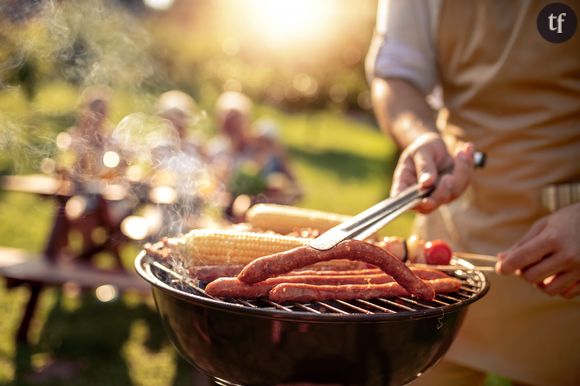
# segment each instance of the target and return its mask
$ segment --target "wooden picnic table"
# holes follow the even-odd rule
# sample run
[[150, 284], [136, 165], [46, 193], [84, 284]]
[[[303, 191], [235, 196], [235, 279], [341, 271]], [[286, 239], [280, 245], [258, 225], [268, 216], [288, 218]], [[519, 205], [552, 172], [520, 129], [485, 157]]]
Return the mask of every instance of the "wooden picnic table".
[[[31, 174], [29, 175], [8, 175], [0, 176], [0, 189], [13, 192], [29, 193], [47, 197], [58, 196], [69, 198], [75, 193], [74, 184], [68, 179], [39, 174]], [[128, 195], [128, 190], [125, 185], [118, 183], [109, 183], [101, 181], [95, 181], [92, 189], [97, 193], [101, 194], [107, 201], [118, 201], [123, 199]]]
[[134, 289], [146, 291], [148, 287], [147, 283], [136, 275], [117, 270], [109, 270], [92, 267], [87, 270], [85, 266], [69, 262], [51, 262], [46, 260], [42, 254], [36, 254], [24, 251], [18, 248], [0, 247], [0, 272], [9, 279], [24, 280], [40, 285], [60, 285], [71, 282], [77, 284], [82, 288], [96, 288], [103, 285], [111, 285], [122, 291]]
[[70, 181], [66, 181], [45, 175], [36, 174], [32, 175], [12, 175], [0, 176], [0, 186], [3, 190], [8, 191], [30, 193], [43, 196], [64, 195], [70, 195], [71, 187]]
[[[131, 270], [124, 269], [118, 247], [129, 240], [122, 233], [120, 227], [122, 220], [133, 212], [138, 202], [132, 202], [122, 207], [121, 214], [112, 215], [111, 206], [128, 198], [129, 190], [127, 186], [104, 181], [92, 181], [88, 184], [80, 185], [69, 180], [38, 174], [34, 175], [0, 176], [0, 190], [33, 194], [54, 199], [56, 207], [52, 226], [42, 253], [38, 254], [18, 249], [0, 247], [0, 275], [4, 277], [9, 288], [27, 285], [30, 289], [30, 296], [22, 317], [22, 320], [16, 335], [17, 342], [27, 344], [29, 327], [42, 289], [47, 286], [58, 286], [71, 282], [82, 288], [96, 288], [102, 285], [109, 284], [120, 290], [133, 290], [149, 293], [149, 286]], [[102, 228], [107, 236], [104, 241], [85, 246], [79, 251], [72, 254], [69, 243], [69, 235], [71, 231], [91, 232], [97, 228]], [[66, 207], [69, 200], [76, 196], [90, 196], [93, 208], [78, 219], [70, 219], [66, 212]], [[102, 251], [114, 255], [116, 266], [111, 270], [102, 270], [93, 265], [93, 258]]]

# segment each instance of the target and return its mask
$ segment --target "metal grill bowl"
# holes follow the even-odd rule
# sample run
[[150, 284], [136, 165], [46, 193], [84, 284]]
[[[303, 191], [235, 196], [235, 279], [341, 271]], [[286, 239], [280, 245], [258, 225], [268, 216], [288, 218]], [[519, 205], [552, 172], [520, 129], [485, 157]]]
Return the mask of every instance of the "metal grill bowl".
[[481, 271], [459, 270], [450, 273], [463, 281], [462, 289], [456, 293], [438, 296], [432, 301], [420, 301], [410, 298], [383, 299], [279, 304], [266, 300], [216, 299], [204, 294], [203, 285], [176, 279], [174, 272], [154, 261], [143, 251], [138, 256], [135, 263], [138, 273], [151, 284], [157, 308], [170, 339], [180, 354], [192, 364], [221, 385], [271, 385], [300, 383], [372, 386], [403, 385], [411, 381], [437, 362], [449, 348], [468, 310], [468, 305], [482, 297], [490, 287]]

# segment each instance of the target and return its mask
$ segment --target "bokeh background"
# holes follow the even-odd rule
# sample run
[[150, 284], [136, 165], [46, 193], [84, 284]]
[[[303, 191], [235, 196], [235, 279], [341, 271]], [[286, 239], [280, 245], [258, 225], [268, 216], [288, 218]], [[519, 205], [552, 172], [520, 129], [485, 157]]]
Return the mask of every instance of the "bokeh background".
[[[223, 91], [241, 91], [254, 101], [253, 119], [268, 118], [277, 124], [304, 194], [297, 206], [353, 214], [387, 196], [397, 151], [393, 143], [380, 132], [373, 117], [369, 89], [364, 72], [364, 59], [374, 29], [377, 0], [315, 0], [5, 0], [0, 3], [0, 174], [46, 173], [46, 160], [54, 158], [57, 151], [55, 137], [74, 124], [81, 90], [93, 85], [106, 85], [112, 90], [110, 121], [115, 125], [130, 113], [154, 114], [156, 98], [164, 91], [178, 88], [192, 96], [200, 107], [196, 124], [188, 129], [210, 136], [215, 132], [214, 103]], [[0, 297], [0, 385], [196, 385], [188, 365], [179, 358], [165, 338], [151, 299], [129, 293], [104, 303], [93, 294], [72, 293], [58, 289], [47, 291], [42, 297], [39, 312], [32, 327], [32, 347], [15, 346], [13, 338], [26, 297], [26, 287], [8, 291], [1, 286]], [[46, 241], [53, 213], [53, 202], [23, 193], [0, 192], [0, 245], [40, 252]], [[409, 213], [389, 226], [387, 233], [406, 236], [413, 218]], [[124, 261], [129, 268], [140, 245], [136, 244], [123, 251]], [[487, 384], [505, 384], [493, 376]]]

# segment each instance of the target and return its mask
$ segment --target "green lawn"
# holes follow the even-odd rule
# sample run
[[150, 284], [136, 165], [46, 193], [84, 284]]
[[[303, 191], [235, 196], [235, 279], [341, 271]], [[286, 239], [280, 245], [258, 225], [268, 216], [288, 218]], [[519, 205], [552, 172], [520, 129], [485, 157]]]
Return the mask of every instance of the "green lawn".
[[[92, 293], [78, 294], [51, 289], [44, 292], [32, 329], [32, 347], [28, 350], [14, 345], [13, 339], [27, 295], [27, 288], [8, 291], [0, 284], [0, 385], [145, 385], [157, 386], [194, 384], [190, 367], [179, 358], [166, 338], [151, 299], [128, 294], [108, 303], [98, 302]], [[288, 113], [261, 106], [257, 113], [275, 120], [281, 126], [283, 139], [289, 150], [296, 173], [306, 193], [301, 206], [351, 214], [361, 210], [386, 196], [396, 155], [393, 144], [384, 138], [372, 124], [350, 118], [339, 112], [308, 112]], [[0, 245], [18, 247], [33, 251], [41, 251], [50, 225], [53, 207], [50, 200], [44, 200], [24, 194], [0, 193]], [[57, 84], [53, 90], [43, 90], [33, 105], [34, 117], [25, 117], [26, 104], [14, 90], [0, 94], [0, 102], [9, 102], [14, 108], [7, 122], [22, 122], [35, 128], [30, 133], [40, 138], [52, 136], [60, 124], [70, 124], [74, 92]], [[124, 94], [114, 117], [119, 118], [132, 109], [147, 108], [148, 103]], [[406, 215], [389, 226], [386, 232], [403, 236], [408, 233], [412, 216]], [[126, 265], [130, 266], [138, 245], [124, 251], [123, 257]], [[488, 386], [507, 386], [506, 381], [490, 376]], [[35, 141], [22, 136], [20, 152]], [[40, 157], [21, 154], [16, 159], [35, 160]], [[15, 171], [33, 171], [32, 163]], [[23, 135], [15, 123], [11, 130]], [[46, 123], [36, 126], [39, 121]]]

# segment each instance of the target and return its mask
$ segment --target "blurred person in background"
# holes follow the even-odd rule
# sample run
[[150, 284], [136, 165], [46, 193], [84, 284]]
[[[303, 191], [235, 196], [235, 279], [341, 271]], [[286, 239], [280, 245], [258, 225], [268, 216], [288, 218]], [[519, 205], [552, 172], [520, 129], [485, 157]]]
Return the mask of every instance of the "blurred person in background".
[[258, 165], [259, 175], [266, 181], [266, 189], [262, 194], [258, 195], [253, 203], [262, 202], [266, 202], [291, 205], [302, 197], [302, 191], [290, 164], [287, 152], [280, 139], [279, 127], [272, 121], [268, 119], [260, 119], [254, 123], [254, 131], [253, 146], [255, 155], [255, 159]]
[[252, 123], [252, 112], [253, 104], [247, 96], [238, 92], [225, 92], [218, 99], [216, 103], [216, 117], [219, 134], [210, 145], [212, 157], [212, 164], [222, 172], [222, 181], [226, 181], [227, 189], [231, 196], [226, 211], [227, 217], [234, 221], [241, 220], [246, 210], [255, 203], [266, 202], [285, 204], [295, 203], [302, 195], [301, 190], [291, 169], [286, 151], [280, 141], [278, 127], [270, 120], [262, 119]]
[[[161, 219], [151, 237], [158, 239], [158, 237], [178, 234], [192, 227], [194, 223], [198, 220], [202, 210], [204, 194], [200, 174], [212, 167], [208, 162], [203, 140], [196, 127], [201, 113], [196, 103], [192, 97], [184, 92], [177, 90], [170, 90], [160, 95], [156, 104], [157, 115], [162, 119], [161, 125], [154, 128], [155, 140], [150, 142], [155, 144], [151, 150], [153, 163], [149, 184], [149, 198], [155, 205]], [[209, 177], [203, 183], [204, 187], [209, 185], [214, 186]]]
[[[78, 118], [76, 124], [67, 130], [58, 134], [56, 141], [60, 152], [57, 156], [57, 172], [63, 180], [70, 182], [72, 186], [72, 194], [65, 207], [67, 221], [63, 223], [61, 235], [64, 239], [59, 243], [68, 253], [68, 237], [71, 230], [77, 230], [82, 238], [81, 252], [90, 251], [98, 242], [94, 240], [95, 230], [103, 227], [111, 231], [127, 212], [127, 206], [125, 200], [117, 200], [113, 206], [102, 196], [103, 182], [114, 180], [121, 177], [125, 164], [120, 148], [112, 139], [108, 118], [110, 103], [110, 90], [103, 86], [90, 86], [81, 93]], [[111, 248], [119, 266], [123, 268], [117, 246], [114, 242]]]
[[[487, 296], [471, 308], [459, 334], [444, 361], [415, 381], [412, 385], [482, 385], [488, 371], [510, 378], [513, 385], [580, 385], [580, 329], [577, 324], [580, 319], [580, 202], [580, 165], [577, 161], [580, 139], [580, 39], [578, 33], [566, 42], [555, 44], [545, 40], [536, 24], [550, 22], [538, 17], [549, 1], [456, 1], [393, 0], [380, 2], [376, 31], [367, 60], [375, 112], [381, 127], [403, 150], [394, 174], [392, 196], [417, 182], [425, 186], [434, 185], [440, 176], [435, 192], [417, 207], [415, 230], [424, 239], [446, 239], [457, 250], [498, 256], [497, 275], [490, 275], [491, 289]], [[426, 98], [438, 87], [442, 88], [443, 104], [448, 114], [447, 121], [438, 121]], [[473, 147], [488, 154], [488, 162], [484, 169], [473, 172]], [[452, 174], [441, 176], [441, 170], [454, 166]], [[577, 1], [574, 12], [580, 12]]]
[[[108, 119], [110, 100], [110, 90], [102, 86], [93, 86], [85, 89], [82, 93], [80, 99], [79, 113], [75, 125], [57, 136], [57, 146], [61, 152], [57, 159], [60, 168], [78, 182], [85, 182], [110, 176], [113, 168], [107, 167], [104, 157], [107, 151], [114, 151], [118, 153], [118, 149], [112, 141], [110, 136], [111, 128]], [[116, 162], [114, 166], [119, 166]], [[113, 166], [112, 162], [109, 166]]]
[[208, 152], [213, 161], [229, 165], [225, 168], [231, 170], [231, 167], [251, 157], [251, 124], [253, 104], [251, 100], [244, 94], [238, 92], [228, 91], [221, 94], [218, 98], [215, 105], [215, 115], [217, 130], [216, 136], [212, 139], [208, 145]]
[[191, 133], [190, 126], [196, 122], [197, 116], [200, 113], [197, 105], [193, 98], [184, 92], [177, 90], [170, 90], [160, 95], [157, 102], [157, 111], [159, 116], [169, 124], [172, 139], [171, 143], [173, 152], [179, 151], [195, 157], [205, 158], [205, 153], [202, 140], [196, 133]]
[[208, 154], [215, 172], [219, 180], [224, 182], [228, 195], [225, 205], [225, 215], [229, 220], [238, 221], [241, 212], [251, 204], [249, 197], [263, 192], [266, 187], [265, 180], [259, 175], [259, 167], [255, 159], [255, 149], [253, 145], [253, 137], [251, 124], [253, 103], [246, 95], [239, 92], [228, 91], [221, 94], [216, 101], [214, 114], [216, 119], [217, 135], [208, 144]]

